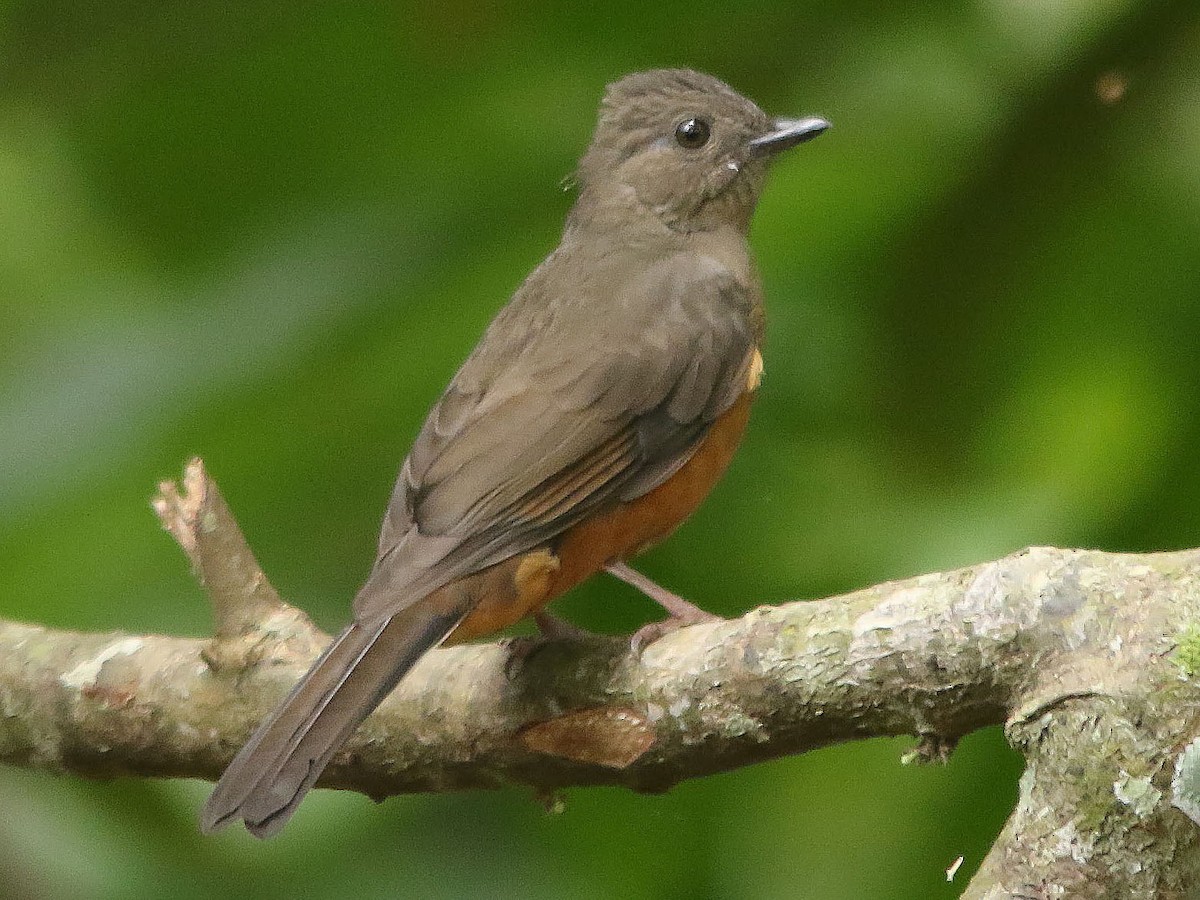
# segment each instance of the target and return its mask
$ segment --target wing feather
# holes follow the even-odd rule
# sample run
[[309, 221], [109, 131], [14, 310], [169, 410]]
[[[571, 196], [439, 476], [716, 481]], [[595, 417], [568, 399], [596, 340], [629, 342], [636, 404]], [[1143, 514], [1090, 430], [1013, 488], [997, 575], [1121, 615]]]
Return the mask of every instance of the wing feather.
[[[605, 505], [637, 497], [661, 483], [686, 462], [711, 425], [743, 392], [755, 345], [746, 287], [724, 272], [700, 271], [685, 258], [658, 265], [612, 297], [559, 303], [553, 315], [543, 316], [543, 330], [512, 342], [513, 308], [530, 301], [521, 295], [540, 286], [532, 279], [498, 318], [429, 415], [398, 480], [385, 522], [375, 571], [354, 603], [359, 621], [386, 615], [454, 578], [545, 543]], [[585, 348], [578, 347], [578, 334], [602, 335]]]

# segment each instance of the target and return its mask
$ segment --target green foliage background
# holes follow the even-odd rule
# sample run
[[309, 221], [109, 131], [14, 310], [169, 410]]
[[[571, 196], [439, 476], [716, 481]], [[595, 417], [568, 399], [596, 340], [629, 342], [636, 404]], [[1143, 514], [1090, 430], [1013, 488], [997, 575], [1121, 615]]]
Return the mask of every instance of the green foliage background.
[[[908, 4], [784, 2], [502, 6], [461, 0], [375, 5], [248, 2], [235, 5], [41, 2], [0, 6], [0, 616], [66, 627], [205, 634], [206, 602], [145, 504], [155, 485], [195, 452], [205, 456], [277, 586], [333, 629], [370, 562], [377, 524], [398, 465], [427, 408], [499, 305], [553, 244], [571, 199], [559, 186], [587, 141], [603, 84], [637, 68], [686, 64], [718, 74], [777, 114], [825, 114], [836, 128], [778, 163], [752, 234], [770, 301], [765, 385], [743, 453], [701, 514], [643, 564], [653, 576], [721, 613], [989, 559], [1033, 543], [1144, 550], [1200, 545], [1200, 20], [1193, 0], [986, 0]], [[840, 747], [698, 782], [650, 799], [615, 790], [572, 790], [563, 814], [549, 817], [522, 791], [370, 801], [321, 791], [278, 839], [263, 845], [236, 831], [204, 840], [193, 824], [206, 784], [128, 780], [99, 783], [0, 769], [0, 893], [22, 897], [388, 896], [933, 898], [954, 896], [981, 860], [1014, 800], [1020, 763], [996, 731], [970, 736], [945, 768], [900, 767], [907, 739]], [[591, 629], [629, 631], [654, 612], [623, 586], [602, 578], [559, 604], [563, 612]], [[961, 854], [966, 860], [953, 886], [942, 873]], [[1098, 96], [1123, 82], [1118, 102]]]

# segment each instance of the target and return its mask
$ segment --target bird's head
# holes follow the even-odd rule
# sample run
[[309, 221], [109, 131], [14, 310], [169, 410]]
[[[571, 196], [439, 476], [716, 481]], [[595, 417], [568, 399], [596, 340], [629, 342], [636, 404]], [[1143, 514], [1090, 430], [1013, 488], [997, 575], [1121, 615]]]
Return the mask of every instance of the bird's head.
[[663, 69], [632, 74], [610, 85], [603, 100], [592, 143], [579, 164], [578, 180], [582, 188], [581, 206], [598, 210], [612, 206], [653, 215], [675, 231], [695, 231], [730, 225], [746, 230], [763, 184], [768, 162], [776, 153], [814, 138], [830, 127], [827, 121], [814, 117], [797, 119], [771, 118], [752, 102], [716, 78], [686, 69]]

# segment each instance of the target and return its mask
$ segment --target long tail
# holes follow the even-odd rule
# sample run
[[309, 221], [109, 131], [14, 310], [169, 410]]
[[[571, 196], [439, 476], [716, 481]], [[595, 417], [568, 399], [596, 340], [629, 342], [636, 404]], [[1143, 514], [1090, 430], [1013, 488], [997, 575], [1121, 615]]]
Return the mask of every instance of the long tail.
[[426, 651], [442, 641], [468, 610], [448, 600], [447, 592], [439, 592], [378, 623], [352, 624], [337, 637], [294, 688], [286, 699], [267, 717], [225, 771], [201, 812], [201, 829], [207, 834], [241, 817], [252, 834], [265, 839], [282, 828], [340, 746]]

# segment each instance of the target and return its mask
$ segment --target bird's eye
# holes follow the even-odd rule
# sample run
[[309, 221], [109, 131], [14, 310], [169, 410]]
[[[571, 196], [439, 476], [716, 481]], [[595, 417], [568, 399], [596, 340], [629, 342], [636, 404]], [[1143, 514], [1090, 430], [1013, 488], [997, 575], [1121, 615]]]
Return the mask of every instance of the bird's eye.
[[678, 144], [682, 147], [688, 149], [695, 149], [703, 146], [710, 139], [711, 129], [709, 123], [701, 118], [689, 118], [679, 123], [675, 130], [675, 137]]

